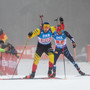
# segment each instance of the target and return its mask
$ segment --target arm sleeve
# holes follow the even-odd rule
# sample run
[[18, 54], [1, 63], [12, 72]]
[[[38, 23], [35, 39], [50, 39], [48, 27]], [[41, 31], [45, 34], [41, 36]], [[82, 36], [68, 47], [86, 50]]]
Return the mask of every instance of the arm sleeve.
[[31, 33], [33, 33], [31, 37], [30, 38], [30, 39], [40, 34], [40, 29], [38, 27], [36, 30]]
[[67, 31], [64, 31], [64, 32], [67, 38], [68, 37], [69, 39], [73, 38]]
[[73, 44], [75, 42], [73, 37], [66, 31], [64, 31], [64, 32], [67, 38], [68, 37], [71, 41]]
[[0, 48], [0, 52], [5, 52], [5, 49]]

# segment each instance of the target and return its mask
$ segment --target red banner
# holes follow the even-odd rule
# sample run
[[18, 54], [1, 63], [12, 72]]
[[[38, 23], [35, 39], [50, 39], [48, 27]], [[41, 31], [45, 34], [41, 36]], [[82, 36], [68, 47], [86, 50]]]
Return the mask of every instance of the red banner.
[[[15, 69], [17, 64], [17, 57], [11, 54], [10, 56], [10, 54], [2, 53], [1, 52], [0, 59], [0, 71], [2, 75], [13, 75]], [[17, 70], [16, 69], [15, 76], [17, 74]]]
[[[27, 46], [23, 54], [22, 58], [25, 59], [34, 59], [34, 55], [36, 50], [36, 46], [34, 45], [29, 45], [31, 46]], [[17, 51], [20, 55], [21, 54], [24, 48], [24, 46], [16, 46]], [[41, 58], [42, 59], [48, 59], [48, 57], [44, 52]], [[53, 50], [55, 47], [56, 46], [53, 46]], [[61, 56], [58, 58], [61, 59]]]
[[88, 58], [88, 62], [90, 62], [90, 45], [88, 45], [87, 48], [87, 52]]

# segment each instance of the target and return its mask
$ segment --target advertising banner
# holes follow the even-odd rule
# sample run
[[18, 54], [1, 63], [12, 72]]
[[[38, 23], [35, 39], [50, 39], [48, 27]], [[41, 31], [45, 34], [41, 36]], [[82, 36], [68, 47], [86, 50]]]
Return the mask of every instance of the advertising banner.
[[[11, 54], [1, 53], [0, 56], [0, 71], [2, 75], [13, 75], [15, 69], [17, 64], [17, 57], [16, 56]], [[16, 69], [15, 76], [17, 74], [17, 70]]]

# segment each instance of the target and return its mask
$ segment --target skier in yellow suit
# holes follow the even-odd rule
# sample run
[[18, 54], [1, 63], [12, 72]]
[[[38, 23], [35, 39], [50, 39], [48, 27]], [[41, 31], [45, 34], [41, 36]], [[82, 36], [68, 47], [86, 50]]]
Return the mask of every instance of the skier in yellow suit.
[[48, 77], [52, 77], [52, 70], [54, 62], [54, 55], [53, 50], [51, 45], [52, 35], [56, 29], [54, 26], [51, 26], [50, 28], [50, 24], [48, 22], [44, 22], [42, 28], [41, 27], [36, 29], [35, 31], [31, 32], [28, 33], [28, 38], [30, 39], [36, 36], [38, 36], [38, 42], [36, 51], [34, 57], [34, 61], [32, 67], [32, 73], [24, 78], [29, 79], [33, 79], [35, 76], [36, 71], [37, 67], [38, 64], [41, 57], [44, 52], [49, 56], [49, 64]]

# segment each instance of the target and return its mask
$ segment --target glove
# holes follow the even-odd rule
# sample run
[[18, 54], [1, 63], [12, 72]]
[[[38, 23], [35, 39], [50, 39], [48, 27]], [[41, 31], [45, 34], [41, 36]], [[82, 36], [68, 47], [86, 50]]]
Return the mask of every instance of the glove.
[[63, 20], [64, 21], [62, 17], [59, 18], [59, 19], [62, 24], [63, 24]]
[[54, 52], [52, 48], [50, 48], [49, 47], [48, 52], [54, 53]]
[[31, 32], [28, 33], [28, 37], [30, 40], [30, 36], [31, 37], [33, 33]]
[[71, 43], [73, 44], [73, 48], [77, 47], [76, 46], [76, 43], [75, 42]]
[[29, 31], [28, 36], [31, 37], [33, 33], [31, 31], [30, 33]]
[[60, 21], [64, 21], [62, 17], [59, 18]]

